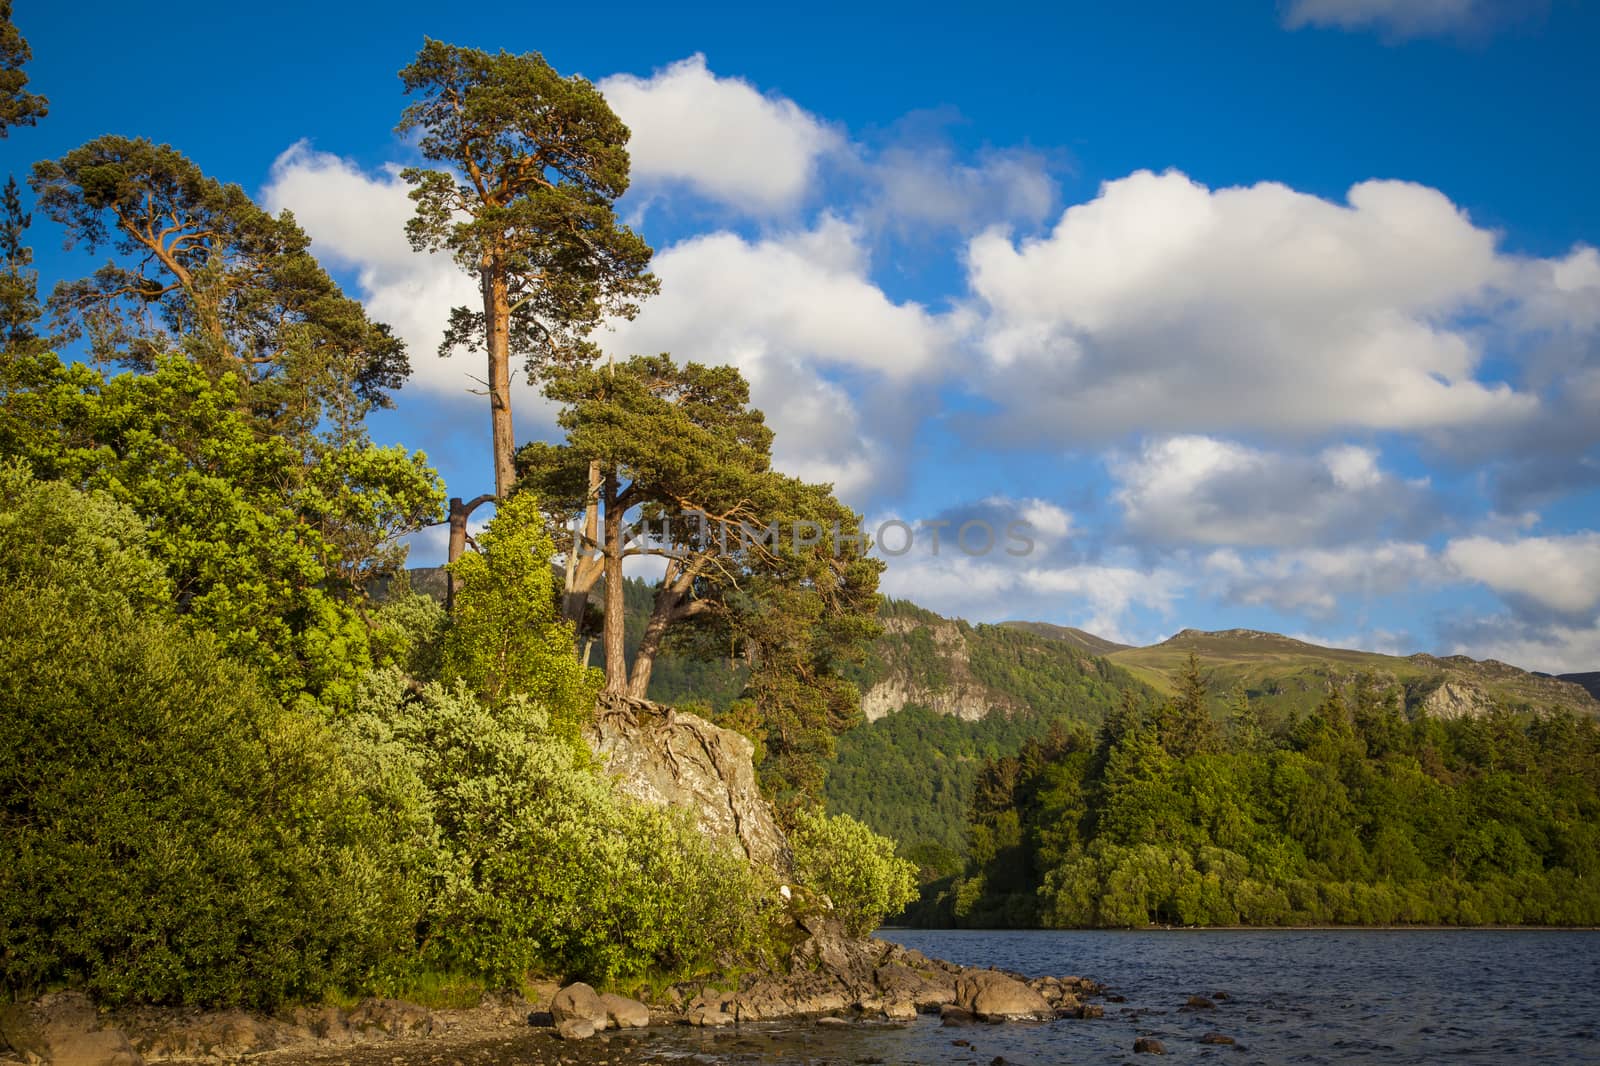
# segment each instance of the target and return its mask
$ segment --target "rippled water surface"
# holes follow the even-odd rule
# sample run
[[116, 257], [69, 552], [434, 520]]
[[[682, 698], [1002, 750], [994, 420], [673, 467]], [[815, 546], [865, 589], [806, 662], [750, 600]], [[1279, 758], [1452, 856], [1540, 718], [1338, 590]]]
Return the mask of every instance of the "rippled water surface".
[[[1096, 978], [1127, 1002], [1107, 1002], [1104, 1020], [947, 1028], [928, 1016], [907, 1026], [859, 1025], [843, 1028], [783, 1027], [681, 1037], [676, 1052], [688, 1059], [719, 1062], [904, 1063], [1042, 1064], [1119, 1062], [1298, 1063], [1600, 1063], [1600, 933], [1521, 931], [1307, 931], [1007, 932], [885, 930], [880, 936], [959, 963], [997, 966], [1031, 975], [1070, 974]], [[1131, 1053], [1138, 1036], [1155, 1036], [1166, 1046], [1166, 1059]], [[1179, 1011], [1189, 996], [1227, 994], [1212, 1011]], [[1235, 1038], [1237, 1046], [1207, 1046], [1198, 1040], [1210, 1031]]]

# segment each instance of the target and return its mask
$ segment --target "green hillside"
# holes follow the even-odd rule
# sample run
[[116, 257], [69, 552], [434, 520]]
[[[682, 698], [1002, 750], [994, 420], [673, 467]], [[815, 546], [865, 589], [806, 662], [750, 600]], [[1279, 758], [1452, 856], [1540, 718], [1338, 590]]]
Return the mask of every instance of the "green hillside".
[[1579, 685], [1491, 660], [1476, 661], [1463, 656], [1439, 657], [1423, 654], [1401, 657], [1370, 652], [1323, 647], [1281, 635], [1243, 629], [1208, 632], [1187, 629], [1160, 644], [1112, 652], [1107, 658], [1164, 693], [1171, 690], [1171, 681], [1192, 652], [1202, 661], [1218, 711], [1236, 690], [1241, 690], [1271, 718], [1302, 716], [1314, 709], [1334, 685], [1345, 689], [1362, 676], [1401, 687], [1407, 714], [1427, 713], [1440, 718], [1480, 715], [1496, 707], [1522, 711], [1562, 707], [1583, 714], [1600, 714], [1600, 704]]

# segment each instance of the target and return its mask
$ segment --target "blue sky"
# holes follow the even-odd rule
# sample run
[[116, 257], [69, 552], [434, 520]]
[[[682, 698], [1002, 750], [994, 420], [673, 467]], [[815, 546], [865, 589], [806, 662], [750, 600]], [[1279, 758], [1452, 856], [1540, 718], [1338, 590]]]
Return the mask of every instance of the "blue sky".
[[[776, 431], [781, 466], [836, 486], [870, 520], [1030, 521], [1037, 549], [1024, 558], [917, 549], [890, 562], [885, 590], [970, 619], [1044, 618], [1142, 644], [1184, 628], [1258, 627], [1384, 651], [1466, 652], [1548, 670], [1600, 670], [1600, 201], [1597, 197], [1600, 8], [1557, 0], [1338, 0], [987, 7], [918, 5], [614, 5], [444, 11], [439, 5], [163, 5], [158, 22], [134, 23], [123, 6], [18, 2], [14, 18], [34, 47], [33, 87], [52, 98], [49, 119], [0, 143], [12, 172], [108, 131], [168, 140], [213, 173], [296, 213], [334, 273], [410, 342], [415, 376], [373, 434], [425, 449], [460, 496], [488, 486], [486, 401], [468, 394], [473, 362], [434, 356], [444, 315], [473, 290], [447, 262], [410, 253], [400, 232], [409, 205], [393, 171], [415, 157], [390, 131], [403, 103], [395, 75], [426, 35], [484, 48], [543, 52], [558, 69], [594, 79], [634, 131], [634, 184], [622, 209], [655, 248], [663, 292], [605, 345], [741, 366]], [[43, 221], [33, 231], [45, 284], [87, 271]], [[518, 395], [519, 432], [548, 435], [552, 413], [528, 390]], [[438, 538], [421, 538], [414, 558], [432, 562]]]

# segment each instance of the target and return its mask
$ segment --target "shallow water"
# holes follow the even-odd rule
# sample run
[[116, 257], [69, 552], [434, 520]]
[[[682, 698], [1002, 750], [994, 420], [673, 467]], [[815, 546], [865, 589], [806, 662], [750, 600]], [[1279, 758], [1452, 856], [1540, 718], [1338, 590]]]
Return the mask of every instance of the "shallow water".
[[[1105, 1019], [1039, 1024], [945, 1028], [930, 1016], [906, 1026], [871, 1024], [847, 1027], [773, 1026], [732, 1033], [674, 1034], [649, 1047], [654, 1054], [710, 1063], [992, 1063], [997, 1057], [1014, 1064], [1131, 1062], [1286, 1063], [1600, 1063], [1600, 933], [1552, 931], [1289, 931], [1013, 932], [884, 930], [878, 935], [959, 963], [996, 966], [1030, 975], [1068, 974], [1094, 977], [1127, 1002], [1105, 1004]], [[1156, 1036], [1169, 1052], [1163, 1060], [1131, 1053], [1136, 1036]], [[1180, 1011], [1189, 995], [1228, 994], [1210, 1011]], [[1199, 1036], [1217, 1031], [1238, 1041], [1234, 1047], [1200, 1044]]]

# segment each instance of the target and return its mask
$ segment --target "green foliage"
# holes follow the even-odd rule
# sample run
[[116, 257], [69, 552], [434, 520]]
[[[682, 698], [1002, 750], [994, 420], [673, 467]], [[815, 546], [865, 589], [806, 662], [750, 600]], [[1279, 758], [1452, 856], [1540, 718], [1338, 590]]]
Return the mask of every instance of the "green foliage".
[[226, 659], [214, 641], [166, 617], [163, 569], [145, 554], [139, 520], [104, 494], [84, 495], [58, 484], [32, 483], [12, 466], [0, 472], [0, 781], [0, 986], [22, 995], [66, 981], [104, 1000], [264, 1006], [362, 985], [408, 946], [419, 903], [403, 870], [409, 846], [369, 804], [324, 723], [274, 703], [247, 669]]
[[0, 453], [26, 459], [38, 476], [105, 493], [134, 510], [148, 530], [146, 548], [166, 571], [175, 607], [194, 628], [212, 633], [225, 650], [253, 666], [283, 699], [305, 694], [332, 707], [346, 706], [367, 663], [367, 630], [351, 604], [349, 582], [399, 560], [383, 546], [436, 518], [443, 491], [423, 455], [356, 441], [307, 455], [280, 436], [263, 436], [239, 404], [231, 376], [214, 381], [182, 357], [163, 357], [149, 374], [126, 373], [108, 378], [88, 367], [44, 355], [10, 359], [0, 371]]
[[600, 683], [599, 672], [583, 668], [573, 655], [573, 630], [557, 618], [555, 575], [551, 567], [551, 545], [536, 498], [523, 492], [500, 505], [478, 542], [480, 551], [465, 555], [450, 567], [460, 582], [452, 623], [444, 637], [442, 676], [448, 681], [460, 681], [492, 707], [500, 707], [512, 699], [523, 698], [539, 702], [562, 732], [573, 737], [592, 710]]
[[171, 351], [182, 350], [213, 378], [233, 374], [240, 403], [274, 432], [310, 435], [328, 419], [340, 434], [354, 431], [369, 405], [387, 406], [386, 391], [398, 388], [409, 372], [403, 343], [384, 326], [368, 320], [360, 304], [346, 296], [309, 253], [310, 240], [287, 211], [275, 217], [258, 207], [239, 186], [217, 182], [171, 146], [107, 134], [60, 157], [35, 164], [30, 180], [41, 210], [91, 253], [106, 245], [119, 254], [89, 278], [59, 284], [49, 300], [57, 325], [68, 339], [86, 336], [95, 358], [148, 370]]
[[12, 21], [12, 0], [0, 0], [0, 138], [6, 137], [13, 126], [32, 126], [48, 112], [48, 100], [43, 96], [25, 91], [29, 78], [22, 68], [32, 57], [31, 49]]
[[[628, 187], [627, 129], [593, 85], [580, 77], [563, 78], [538, 54], [494, 54], [427, 39], [415, 60], [399, 73], [406, 93], [413, 98], [396, 129], [402, 135], [417, 134], [422, 157], [447, 169], [410, 168], [403, 172], [417, 207], [406, 231], [417, 250], [449, 249], [463, 269], [500, 293], [501, 308], [455, 309], [439, 352], [445, 355], [457, 347], [482, 351], [496, 329], [508, 332], [508, 353], [525, 357], [530, 373], [542, 362], [587, 361], [594, 354], [585, 337], [606, 315], [633, 318], [639, 300], [657, 290], [655, 278], [645, 272], [652, 253], [648, 245], [616, 219], [611, 205]], [[486, 318], [498, 309], [504, 321]]]
[[[872, 643], [869, 660], [848, 672], [864, 690], [885, 680], [913, 688], [934, 677], [945, 688], [959, 681], [965, 690], [989, 701], [992, 711], [980, 720], [964, 721], [914, 704], [841, 736], [823, 788], [829, 810], [852, 815], [911, 849], [930, 844], [966, 856], [968, 844], [967, 817], [983, 762], [1017, 755], [1028, 741], [1044, 739], [1055, 727], [1097, 726], [1127, 693], [1148, 694], [1149, 690], [1120, 669], [1060, 641], [1017, 628], [952, 622], [905, 601], [889, 601], [882, 610], [889, 630]], [[940, 641], [960, 640], [960, 653]]]
[[48, 343], [34, 328], [42, 313], [38, 292], [38, 271], [33, 268], [33, 251], [24, 241], [33, 216], [22, 207], [20, 190], [14, 177], [9, 177], [0, 200], [0, 349], [12, 357], [42, 350]]
[[1148, 717], [1131, 704], [1109, 719], [1092, 752], [1079, 745], [1031, 745], [1019, 758], [990, 764], [971, 807], [972, 863], [963, 878], [936, 886], [923, 917], [966, 924], [1090, 926], [1323, 923], [1593, 924], [1600, 916], [1591, 847], [1600, 813], [1600, 726], [1560, 711], [1528, 717], [1501, 711], [1479, 718], [1404, 721], [1396, 695], [1362, 687], [1352, 712], [1337, 689], [1294, 727], [1287, 749], [1263, 743], [1258, 728], [1235, 729], [1229, 745], [1190, 746], [1174, 728], [1173, 704]]
[[862, 823], [846, 815], [831, 816], [802, 809], [795, 813], [795, 822], [789, 833], [797, 881], [825, 895], [848, 931], [855, 935], [867, 935], [886, 918], [896, 914], [917, 898], [917, 865], [896, 855], [894, 842], [877, 834]]
[[529, 971], [609, 981], [651, 973], [702, 974], [758, 951], [765, 929], [761, 888], [743, 856], [707, 841], [680, 812], [636, 805], [615, 795], [585, 747], [553, 727], [549, 713], [529, 699], [511, 695], [492, 708], [476, 699], [465, 686], [429, 685], [408, 696], [406, 679], [395, 670], [375, 673], [349, 726], [380, 770], [367, 775], [387, 782], [397, 810], [421, 801], [437, 844], [420, 944], [425, 965], [478, 975], [501, 987], [515, 987]]

